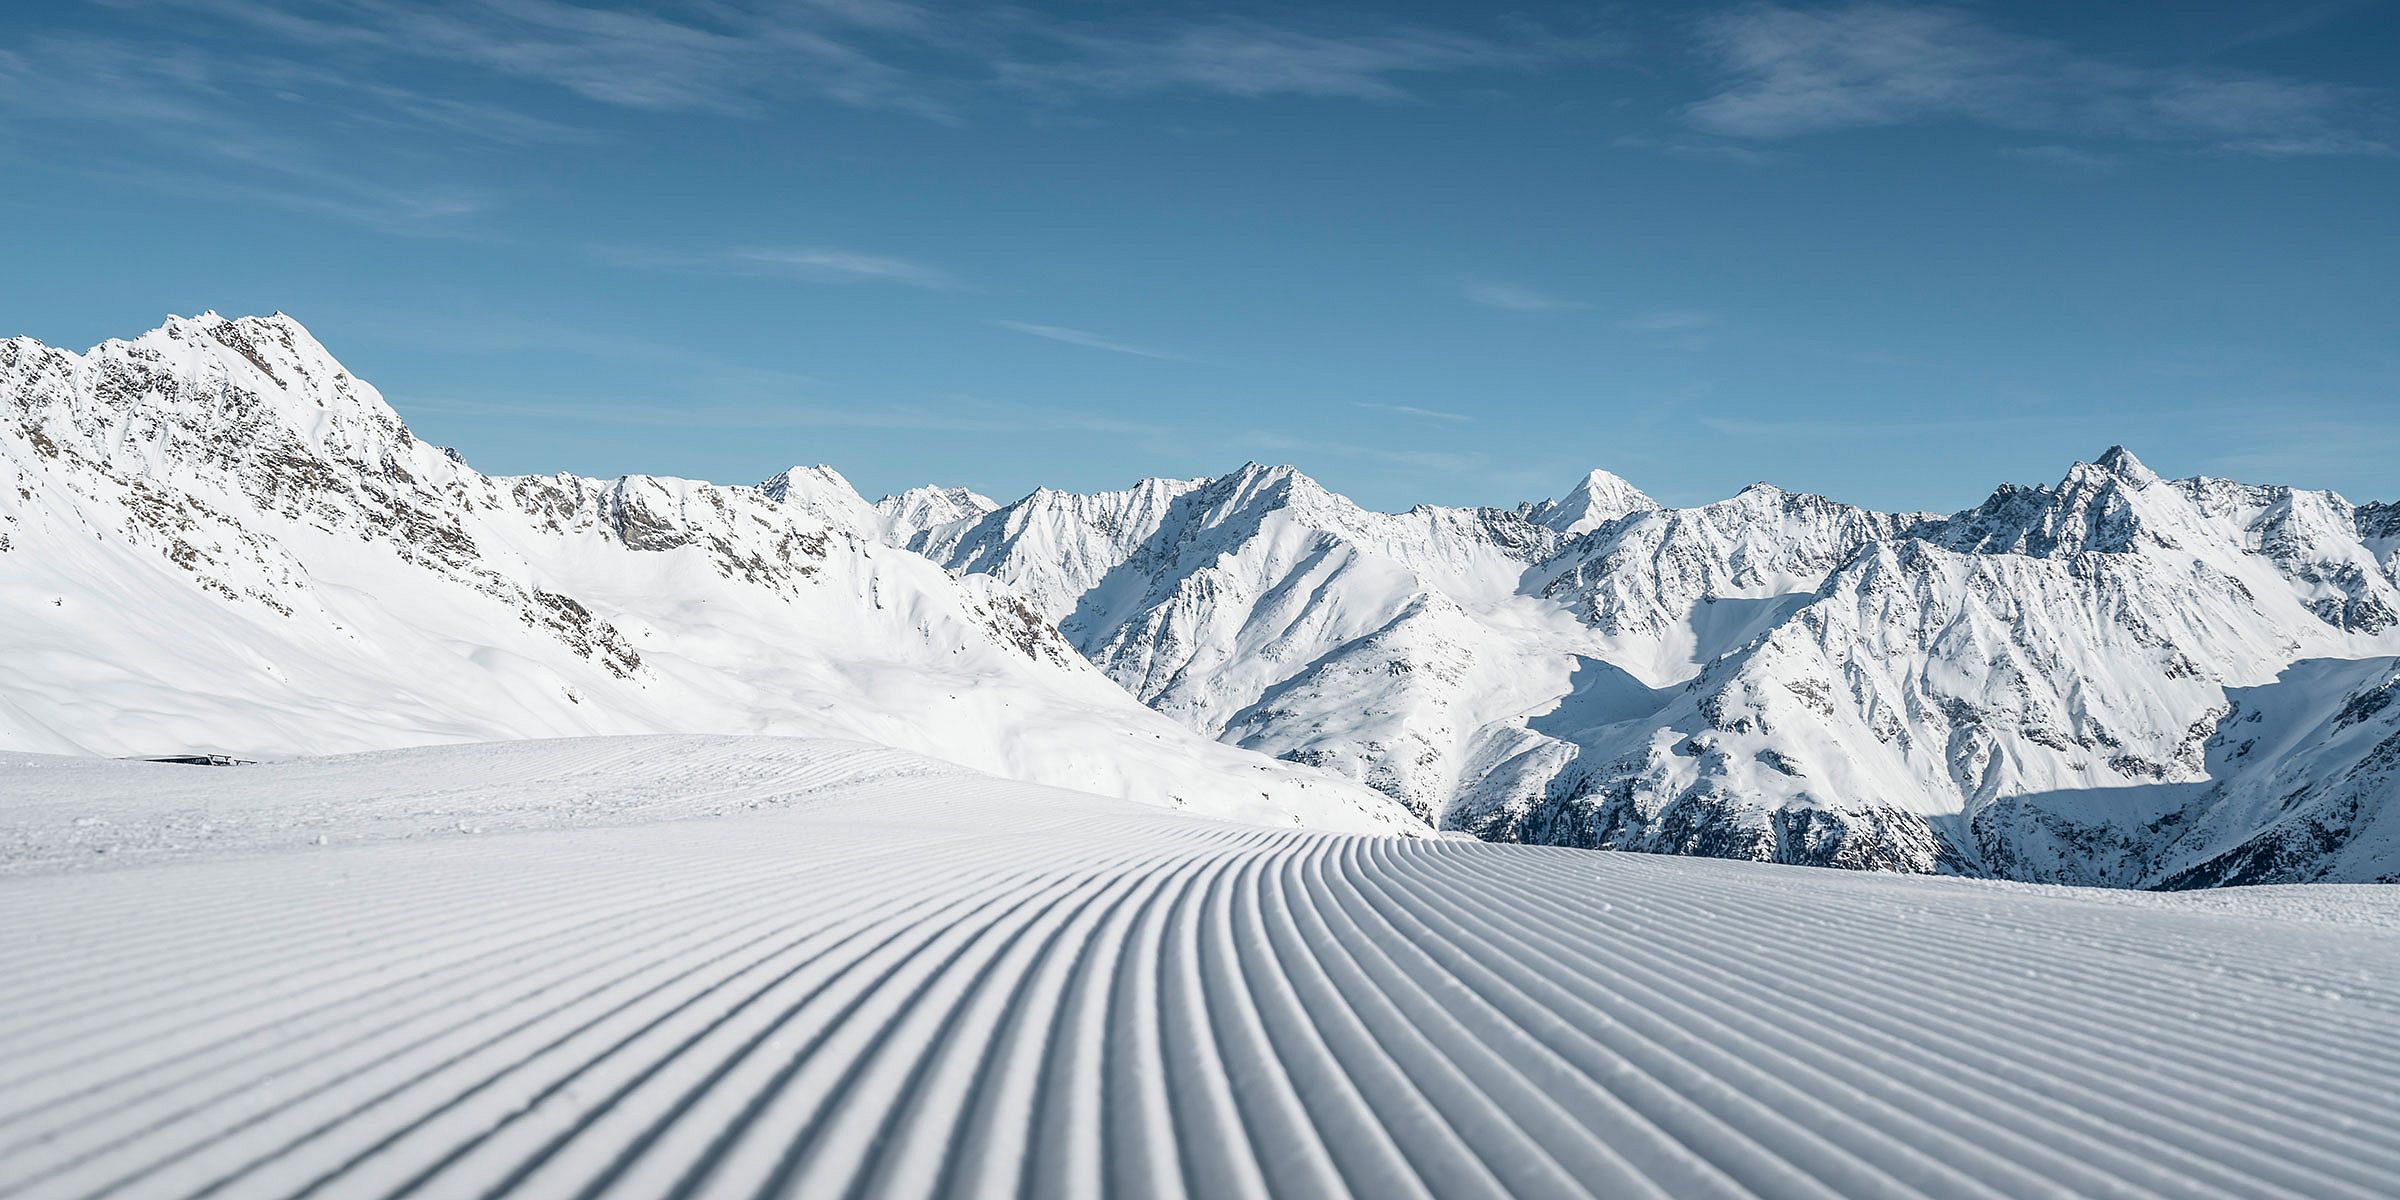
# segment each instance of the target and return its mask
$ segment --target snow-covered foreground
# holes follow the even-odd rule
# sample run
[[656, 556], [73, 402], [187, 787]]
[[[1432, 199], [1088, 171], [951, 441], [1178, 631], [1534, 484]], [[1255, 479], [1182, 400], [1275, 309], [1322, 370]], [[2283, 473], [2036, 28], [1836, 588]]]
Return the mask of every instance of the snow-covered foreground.
[[2400, 1177], [2400, 890], [2334, 886], [2155, 895], [1834, 872], [1709, 860], [1255, 828], [982, 776], [853, 745], [735, 739], [596, 739], [219, 770], [22, 757], [0, 762], [13, 871], [0, 898], [0, 1194], [41, 1196], [912, 1195], [2192, 1195], [2391, 1196]]

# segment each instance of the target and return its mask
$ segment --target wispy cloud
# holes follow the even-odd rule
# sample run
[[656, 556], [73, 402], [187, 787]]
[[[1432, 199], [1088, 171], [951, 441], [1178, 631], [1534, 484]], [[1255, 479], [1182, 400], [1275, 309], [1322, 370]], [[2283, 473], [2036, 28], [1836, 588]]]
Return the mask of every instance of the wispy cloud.
[[1097, 333], [1072, 328], [1011, 320], [992, 320], [990, 324], [1006, 330], [1076, 346], [1159, 360], [1180, 361], [1179, 356], [1116, 340]]
[[962, 286], [956, 278], [939, 268], [897, 257], [822, 246], [745, 246], [716, 251], [688, 252], [624, 246], [598, 246], [591, 253], [605, 261], [628, 267], [718, 274], [768, 276], [815, 283], [888, 283], [935, 290], [953, 289]]
[[806, 280], [829, 282], [891, 282], [922, 288], [941, 289], [958, 286], [953, 278], [941, 270], [904, 259], [819, 247], [780, 248], [752, 247], [730, 251], [729, 260]]
[[1356, 402], [1355, 407], [1366, 410], [1445, 422], [1464, 423], [1473, 420], [1468, 415], [1407, 405], [1372, 402]]
[[2079, 429], [2106, 423], [2104, 417], [2123, 415], [2088, 412], [2031, 413], [2017, 411], [2004, 416], [1943, 418], [1918, 420], [1861, 420], [1834, 418], [1802, 420], [1769, 420], [1730, 415], [1700, 415], [1694, 421], [1709, 431], [1729, 436], [1781, 441], [1826, 439], [1839, 440], [1885, 440], [1937, 435], [1969, 435], [2030, 429]]
[[1552, 296], [1524, 286], [1493, 282], [1474, 282], [1464, 286], [1461, 293], [1467, 301], [1480, 306], [1515, 312], [1540, 312], [1573, 310], [1588, 307], [1585, 302]]
[[1782, 155], [1749, 146], [1699, 137], [1656, 138], [1643, 135], [1625, 135], [1614, 139], [1611, 144], [1619, 148], [1656, 151], [1675, 157], [1699, 161], [1711, 161], [1751, 167], [1761, 166], [1778, 161]]
[[704, 343], [648, 338], [623, 327], [593, 327], [521, 312], [490, 308], [471, 302], [430, 309], [413, 306], [374, 308], [351, 313], [348, 321], [360, 331], [354, 336], [420, 352], [430, 348], [445, 354], [505, 356], [514, 359], [560, 356], [623, 366], [667, 368], [680, 380], [692, 380], [710, 394], [789, 397], [820, 387], [822, 379], [797, 371], [730, 358], [707, 349]]
[[1017, 85], [1052, 92], [1210, 92], [1241, 97], [1300, 95], [1391, 101], [1408, 96], [1407, 78], [1480, 70], [1533, 68], [1609, 52], [1614, 43], [1591, 35], [1563, 35], [1520, 28], [1504, 37], [1408, 26], [1376, 29], [1303, 29], [1244, 19], [1220, 19], [1182, 26], [1089, 29], [1054, 26], [1042, 30], [1046, 54], [1002, 63], [1000, 77]]
[[884, 429], [950, 433], [1011, 434], [1033, 432], [1081, 432], [1131, 436], [1156, 436], [1171, 432], [1163, 427], [1070, 410], [949, 398], [938, 404], [847, 402], [835, 404], [788, 398], [753, 397], [736, 404], [693, 404], [672, 400], [594, 400], [520, 397], [419, 397], [403, 404], [403, 417], [415, 413], [595, 422], [633, 427], [706, 428], [734, 431], [769, 431], [795, 429]]
[[[180, 46], [146, 46], [96, 37], [30, 34], [0, 54], [0, 109], [9, 123], [8, 151], [21, 158], [68, 172], [189, 198], [262, 205], [345, 220], [395, 233], [451, 233], [498, 202], [494, 190], [457, 179], [453, 165], [477, 152], [457, 138], [475, 108], [395, 85], [360, 85], [316, 66], [204, 54]], [[423, 145], [395, 145], [370, 158], [336, 152], [326, 131], [354, 134], [363, 127], [439, 134], [449, 142], [438, 156]], [[492, 121], [479, 130], [488, 142], [574, 136], [566, 126]]]
[[2005, 157], [2045, 166], [2088, 172], [2108, 171], [2119, 165], [2121, 160], [2118, 156], [2059, 144], [2043, 144], [2028, 146], [2004, 148], [1997, 152]]
[[1639, 339], [1642, 345], [1690, 353], [1704, 351], [1713, 344], [1714, 332], [1722, 322], [1717, 314], [1699, 309], [1660, 309], [1635, 314], [1613, 321], [1614, 328]]
[[1592, 33], [1544, 31], [1516, 21], [1489, 32], [1378, 22], [1271, 21], [1252, 18], [1179, 19], [1115, 13], [1067, 18], [1017, 6], [921, 3], [916, 0], [816, 0], [791, 5], [718, 0], [686, 6], [592, 7], [560, 0], [488, 0], [473, 4], [434, 4], [411, 0], [348, 0], [336, 5], [283, 0], [115, 0], [122, 4], [228, 24], [327, 57], [438, 62], [559, 89], [600, 104], [652, 111], [759, 112], [789, 97], [810, 97], [853, 107], [897, 110], [952, 123], [995, 88], [1057, 100], [1147, 92], [1188, 92], [1243, 97], [1294, 95], [1394, 101], [1409, 94], [1407, 80], [1473, 71], [1534, 69], [1609, 52], [1615, 43]]
[[657, 111], [753, 111], [770, 96], [798, 91], [851, 106], [895, 108], [946, 119], [948, 110], [870, 46], [916, 29], [901, 17], [914, 6], [871, 3], [806, 4], [755, 9], [728, 4], [674, 12], [591, 7], [554, 0], [487, 0], [483, 3], [441, 5], [405, 0], [350, 0], [337, 6], [246, 0], [180, 0], [179, 7], [326, 54], [434, 61], [465, 66], [561, 89], [600, 104]]
[[1660, 334], [1689, 334], [1715, 326], [1720, 320], [1715, 314], [1699, 310], [1673, 309], [1648, 312], [1618, 321], [1616, 326], [1630, 332]]
[[2205, 144], [2236, 152], [2270, 155], [2391, 153], [2390, 144], [2366, 130], [2368, 94], [2323, 83], [2186, 66], [2144, 67], [2084, 56], [2057, 42], [2005, 32], [1962, 9], [1866, 3], [1820, 10], [1758, 4], [1714, 16], [1702, 23], [1703, 48], [1727, 76], [1724, 87], [1686, 110], [1692, 125], [1712, 133], [1754, 138], [1775, 138], [1843, 129], [1961, 120], [2012, 130]]
[[[605, 140], [614, 109], [656, 114], [756, 117], [810, 102], [905, 113], [955, 125], [1005, 99], [1052, 110], [1138, 93], [1398, 100], [1440, 76], [1540, 69], [1607, 52], [1605, 39], [1495, 20], [1476, 30], [1369, 19], [1175, 17], [1106, 9], [1066, 16], [1023, 7], [910, 0], [696, 0], [657, 6], [594, 5], [563, 0], [96, 0], [116, 11], [106, 33], [72, 33], [18, 21], [0, 56], [0, 153], [62, 171], [97, 172], [182, 195], [240, 196], [398, 231], [454, 230], [530, 184], [488, 153], [498, 147]], [[938, 287], [925, 275], [876, 274], [872, 263], [786, 263], [820, 277], [874, 277]], [[262, 187], [248, 163], [290, 175]]]

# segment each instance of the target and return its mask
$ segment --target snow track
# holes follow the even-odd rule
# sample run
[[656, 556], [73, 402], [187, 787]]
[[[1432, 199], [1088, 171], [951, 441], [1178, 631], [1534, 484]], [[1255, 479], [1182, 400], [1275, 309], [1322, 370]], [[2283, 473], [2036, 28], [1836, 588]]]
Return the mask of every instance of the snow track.
[[[0, 1194], [34, 1196], [1239, 1196], [2392, 1196], [2400, 1174], [2400, 894], [2367, 887], [2176, 896], [2106, 894], [1644, 856], [1261, 830], [968, 775], [923, 775], [880, 761], [811, 777], [808, 805], [745, 815], [632, 805], [609, 811], [674, 821], [196, 855], [105, 871], [28, 870], [0, 884]], [[506, 797], [545, 785], [504, 770]]]

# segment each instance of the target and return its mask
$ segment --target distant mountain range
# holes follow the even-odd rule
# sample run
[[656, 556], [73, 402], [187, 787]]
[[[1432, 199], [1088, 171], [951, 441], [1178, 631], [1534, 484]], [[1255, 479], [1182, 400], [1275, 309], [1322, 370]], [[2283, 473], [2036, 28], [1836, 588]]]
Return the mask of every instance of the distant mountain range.
[[870, 505], [830, 468], [795, 468], [753, 489], [657, 478], [486, 477], [421, 441], [291, 319], [200, 316], [77, 355], [16, 338], [0, 352], [0, 747], [113, 754], [215, 752], [254, 756], [579, 732], [776, 732], [860, 736], [1027, 778], [1247, 819], [1390, 831], [1444, 828], [1491, 839], [2125, 887], [2400, 878], [2400, 511], [2314, 490], [2157, 476], [2121, 448], [1955, 515], [1879, 513], [1759, 484], [1715, 505], [1669, 509], [1602, 471], [1555, 499], [1515, 507], [1369, 512], [1286, 466], [1083, 495], [1045, 489], [1005, 506], [960, 488], [920, 488]]

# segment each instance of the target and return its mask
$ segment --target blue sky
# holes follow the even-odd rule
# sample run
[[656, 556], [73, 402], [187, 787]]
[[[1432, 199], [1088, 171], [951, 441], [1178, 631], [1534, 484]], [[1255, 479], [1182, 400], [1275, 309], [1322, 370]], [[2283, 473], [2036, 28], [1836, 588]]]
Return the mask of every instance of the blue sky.
[[1578, 5], [945, 5], [898, 0], [591, 8], [544, 0], [434, 5], [390, 0], [120, 2], [19, 8], [0, 50], [0, 330], [76, 347], [149, 328], [167, 311], [293, 312], [418, 429], [489, 471], [655, 472], [751, 482], [793, 463], [832, 462], [871, 496], [919, 482], [964, 483], [1006, 500], [1042, 483], [1084, 489], [1287, 460], [1368, 504], [1510, 502], [1554, 493], [1601, 465], [1671, 502], [1705, 502], [1759, 478], [1886, 508], [1962, 508], [2001, 480], [2042, 481], [2120, 441], [2161, 470], [2330, 486], [2356, 499], [2400, 497], [2400, 75], [2400, 4]]

